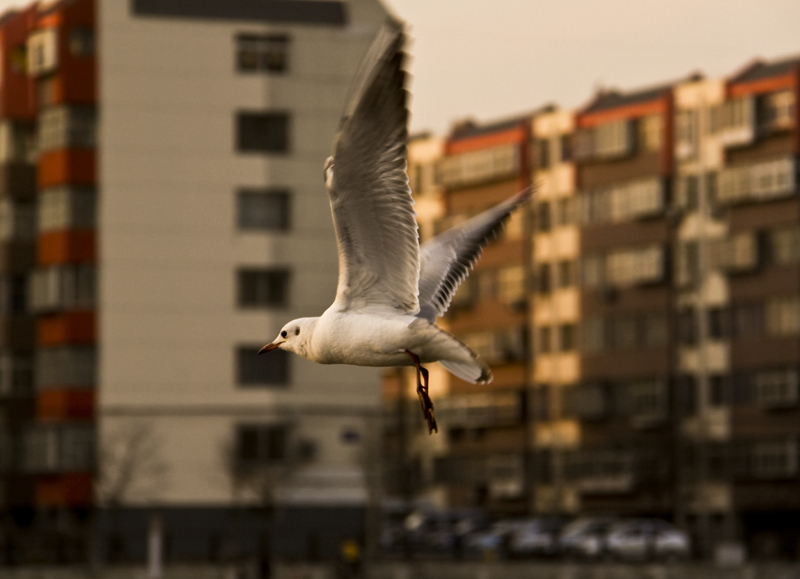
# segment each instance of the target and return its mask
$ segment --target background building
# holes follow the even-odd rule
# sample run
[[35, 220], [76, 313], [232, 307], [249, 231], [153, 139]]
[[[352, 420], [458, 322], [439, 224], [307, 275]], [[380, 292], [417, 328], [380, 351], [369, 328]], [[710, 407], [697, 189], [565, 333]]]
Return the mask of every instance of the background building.
[[[525, 144], [508, 137], [518, 124], [470, 125], [452, 130], [439, 171], [446, 198], [443, 224], [450, 225], [506, 196], [525, 181], [516, 172], [525, 165], [538, 188], [529, 233], [519, 238], [513, 221], [506, 236], [490, 248], [461, 290], [444, 322], [495, 368], [495, 382], [479, 388], [449, 377], [448, 397], [437, 405], [440, 429], [446, 436], [432, 474], [442, 507], [483, 507], [493, 514], [578, 514], [668, 518], [692, 532], [699, 555], [710, 556], [719, 545], [739, 541], [753, 557], [798, 556], [797, 499], [800, 495], [800, 378], [800, 216], [798, 186], [800, 59], [791, 58], [772, 62], [756, 61], [728, 79], [706, 79], [701, 75], [643, 90], [599, 92], [577, 112], [548, 107], [529, 117]], [[519, 165], [503, 165], [512, 142], [526, 155]], [[522, 288], [525, 305], [505, 300], [502, 288]], [[514, 350], [515, 336], [533, 336], [523, 350]], [[513, 271], [523, 276], [519, 284], [502, 282]]]
[[533, 183], [536, 187], [531, 253], [533, 278], [530, 287], [529, 323], [531, 328], [532, 383], [534, 388], [530, 408], [532, 428], [529, 434], [535, 453], [532, 461], [535, 512], [559, 514], [576, 512], [580, 505], [576, 487], [567, 478], [567, 458], [580, 444], [579, 422], [568, 411], [569, 395], [580, 380], [580, 358], [578, 352], [578, 330], [580, 318], [580, 295], [578, 287], [580, 240], [577, 218], [576, 171], [572, 153], [572, 138], [575, 128], [574, 112], [552, 108], [538, 113], [532, 120]]
[[[3, 344], [1, 436], [5, 540], [19, 559], [86, 559], [89, 549], [89, 511], [95, 507], [96, 555], [105, 560], [141, 560], [145, 555], [147, 530], [156, 506], [168, 559], [232, 558], [273, 552], [300, 557], [334, 557], [343, 538], [363, 539], [365, 510], [370, 494], [366, 473], [373, 461], [379, 393], [377, 369], [317, 366], [281, 352], [259, 358], [255, 354], [291, 318], [320, 314], [333, 300], [338, 275], [332, 223], [321, 173], [354, 72], [386, 12], [376, 0], [301, 1], [272, 6], [239, 1], [198, 5], [170, 1], [66, 0], [37, 4], [0, 20], [3, 47], [2, 120], [5, 325], [8, 338]], [[271, 525], [280, 523], [282, 532], [272, 540]]]

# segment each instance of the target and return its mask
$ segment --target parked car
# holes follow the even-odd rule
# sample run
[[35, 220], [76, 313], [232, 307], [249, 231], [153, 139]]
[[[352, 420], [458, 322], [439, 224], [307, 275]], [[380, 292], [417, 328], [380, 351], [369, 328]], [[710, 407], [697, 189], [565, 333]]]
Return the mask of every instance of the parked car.
[[663, 559], [681, 559], [688, 558], [691, 553], [691, 546], [688, 534], [665, 521], [656, 519], [637, 519], [618, 523], [610, 528], [605, 541], [605, 550], [611, 556], [624, 561]]
[[517, 558], [539, 556], [553, 556], [559, 552], [559, 535], [566, 522], [563, 518], [542, 518], [526, 521], [511, 532], [508, 544], [509, 556]]
[[559, 552], [565, 556], [579, 558], [592, 559], [601, 557], [605, 551], [605, 536], [610, 527], [617, 521], [613, 518], [607, 517], [597, 517], [593, 518], [581, 518], [574, 521], [563, 528], [559, 541]]
[[449, 511], [434, 511], [430, 512], [418, 511], [410, 514], [405, 521], [406, 539], [413, 551], [431, 554], [451, 554], [459, 555], [463, 545], [464, 537], [472, 531], [486, 526], [485, 519], [482, 513], [471, 510], [453, 510]]
[[464, 537], [464, 549], [466, 554], [473, 555], [480, 555], [485, 558], [489, 556], [502, 558], [508, 556], [508, 546], [511, 535], [527, 522], [523, 519], [501, 519], [487, 527], [475, 530]]

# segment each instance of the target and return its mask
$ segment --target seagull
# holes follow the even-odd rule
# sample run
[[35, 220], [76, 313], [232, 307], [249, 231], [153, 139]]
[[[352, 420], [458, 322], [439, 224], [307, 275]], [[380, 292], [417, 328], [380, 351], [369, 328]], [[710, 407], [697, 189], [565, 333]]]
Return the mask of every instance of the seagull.
[[418, 228], [406, 171], [407, 158], [408, 118], [403, 27], [397, 20], [390, 19], [382, 25], [359, 68], [334, 143], [334, 153], [324, 164], [324, 178], [330, 201], [338, 250], [339, 277], [335, 301], [321, 316], [296, 319], [284, 325], [276, 339], [264, 346], [258, 354], [277, 349], [289, 351], [317, 363], [382, 367], [415, 366], [417, 392], [429, 433], [438, 432], [433, 405], [428, 393], [428, 370], [421, 365], [438, 361], [453, 375], [472, 383], [489, 383], [493, 377], [489, 366], [461, 341], [435, 324], [436, 318], [445, 314], [456, 291], [478, 259], [484, 246], [500, 232], [511, 213], [530, 198], [532, 189], [526, 189], [506, 201], [419, 245]]

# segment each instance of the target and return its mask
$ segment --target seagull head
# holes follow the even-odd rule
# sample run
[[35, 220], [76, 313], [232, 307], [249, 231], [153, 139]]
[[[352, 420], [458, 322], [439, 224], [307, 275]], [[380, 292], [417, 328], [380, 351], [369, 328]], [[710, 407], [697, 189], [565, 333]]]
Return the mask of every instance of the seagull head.
[[287, 323], [280, 331], [277, 338], [272, 342], [266, 345], [259, 351], [259, 355], [275, 349], [280, 349], [292, 352], [307, 358], [307, 346], [315, 325], [318, 318], [300, 318]]

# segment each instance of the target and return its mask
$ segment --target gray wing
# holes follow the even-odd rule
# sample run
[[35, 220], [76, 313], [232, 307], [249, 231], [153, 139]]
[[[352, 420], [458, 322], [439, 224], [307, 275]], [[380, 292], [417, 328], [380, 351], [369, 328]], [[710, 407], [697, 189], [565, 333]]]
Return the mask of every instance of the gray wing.
[[403, 44], [405, 36], [399, 23], [390, 19], [380, 29], [357, 73], [334, 146], [334, 157], [327, 162], [325, 172], [337, 239], [339, 259], [339, 278], [335, 305], [339, 310], [361, 309], [369, 307], [388, 308], [406, 313], [418, 313], [419, 246], [416, 219], [406, 173], [407, 119]]
[[474, 217], [466, 222], [427, 241], [421, 248], [421, 269], [419, 291], [420, 311], [417, 315], [432, 322], [446, 312], [458, 287], [468, 275], [470, 271], [479, 258], [485, 245], [499, 233], [512, 212], [531, 197], [533, 190], [528, 188], [509, 199]]

